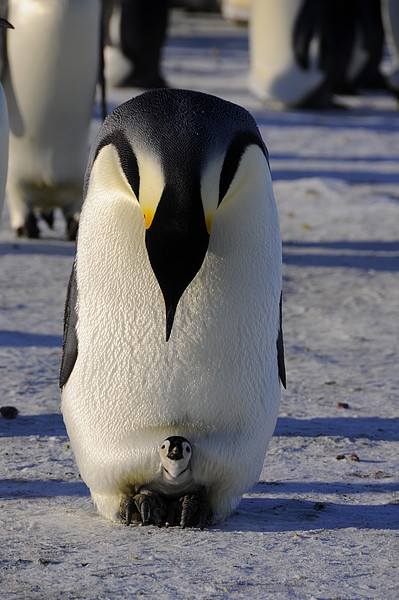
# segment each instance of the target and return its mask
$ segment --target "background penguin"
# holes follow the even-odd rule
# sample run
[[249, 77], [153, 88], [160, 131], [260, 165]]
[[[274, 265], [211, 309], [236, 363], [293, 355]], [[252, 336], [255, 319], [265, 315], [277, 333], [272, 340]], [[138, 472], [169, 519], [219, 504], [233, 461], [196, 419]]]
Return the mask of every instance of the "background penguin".
[[137, 87], [146, 89], [163, 87], [167, 86], [161, 72], [161, 56], [167, 32], [169, 0], [103, 0], [105, 7], [106, 34], [107, 44], [105, 49], [106, 83], [114, 86], [131, 87]]
[[[2, 214], [7, 176], [8, 158], [8, 139], [9, 135], [8, 114], [7, 104], [2, 85], [0, 84], [0, 221]], [[6, 20], [0, 17], [0, 28], [12, 28], [12, 25]]]
[[325, 76], [314, 60], [306, 71], [298, 62], [295, 55], [292, 37], [296, 20], [306, 0], [252, 0], [249, 32], [250, 52], [250, 65], [249, 86], [254, 95], [262, 100], [280, 103], [284, 106], [295, 106], [312, 93], [323, 83]]
[[[225, 518], [237, 505], [243, 493], [257, 480], [276, 421], [280, 395], [280, 378], [285, 383], [281, 315], [281, 241], [266, 148], [253, 118], [245, 109], [210, 95], [191, 91], [162, 89], [146, 92], [115, 109], [106, 119], [92, 148], [87, 167], [76, 257], [70, 279], [65, 314], [63, 357], [61, 367], [62, 411], [80, 472], [101, 515], [119, 520], [119, 507], [135, 496], [143, 486], [151, 491], [163, 468], [159, 452], [162, 441], [174, 435], [187, 439], [194, 451], [190, 463], [192, 486], [183, 493], [208, 506], [214, 521]], [[154, 490], [152, 506], [161, 500]]]
[[388, 85], [391, 90], [399, 100], [399, 3], [393, 0], [382, 0], [381, 5], [382, 16], [385, 34], [392, 64], [391, 70], [388, 76]]
[[[366, 27], [361, 28], [366, 22], [368, 4], [362, 11], [355, 0], [265, 0], [253, 0], [252, 7], [250, 33], [250, 87], [253, 93], [262, 100], [275, 102], [284, 106], [320, 109], [337, 107], [333, 100], [333, 94], [341, 90], [349, 75], [353, 77], [362, 70], [367, 60], [367, 54], [359, 52], [355, 61], [354, 44], [356, 35], [360, 35]], [[368, 45], [373, 46], [370, 35], [366, 35]], [[351, 73], [347, 73], [350, 66]]]
[[67, 224], [68, 237], [73, 238], [76, 234], [77, 223], [81, 202], [81, 191], [87, 159], [88, 131], [93, 109], [95, 89], [98, 74], [100, 15], [100, 0], [59, 0], [52, 2], [45, 0], [8, 0], [8, 15], [15, 28], [15, 35], [9, 36], [7, 42], [8, 64], [4, 85], [8, 104], [10, 124], [9, 168], [7, 192], [10, 214], [11, 226], [21, 235], [38, 238], [39, 232], [34, 213], [35, 208], [47, 212], [56, 207], [62, 208]]

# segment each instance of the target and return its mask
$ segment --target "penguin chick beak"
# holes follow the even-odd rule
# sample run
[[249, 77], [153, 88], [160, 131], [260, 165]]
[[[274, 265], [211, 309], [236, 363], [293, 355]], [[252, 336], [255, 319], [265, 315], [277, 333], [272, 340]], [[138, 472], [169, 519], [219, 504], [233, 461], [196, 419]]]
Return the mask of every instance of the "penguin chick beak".
[[167, 457], [171, 460], [180, 460], [183, 458], [183, 454], [182, 453], [177, 446], [173, 446], [171, 451], [167, 454]]
[[0, 27], [1, 27], [7, 28], [14, 29], [13, 25], [6, 20], [7, 19], [1, 18], [0, 19]]

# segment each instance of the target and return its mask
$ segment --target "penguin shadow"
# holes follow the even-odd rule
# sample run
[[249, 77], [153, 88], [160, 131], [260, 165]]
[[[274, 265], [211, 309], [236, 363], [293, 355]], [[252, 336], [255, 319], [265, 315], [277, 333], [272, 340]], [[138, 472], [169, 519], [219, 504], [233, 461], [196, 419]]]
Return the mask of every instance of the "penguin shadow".
[[[373, 183], [376, 184], [389, 184], [394, 185], [399, 183], [399, 173], [388, 173], [381, 170], [377, 159], [374, 165], [367, 164], [363, 169], [357, 168], [351, 171], [340, 168], [341, 164], [357, 164], [358, 160], [355, 156], [351, 157], [323, 157], [317, 158], [313, 157], [293, 156], [291, 157], [284, 155], [280, 159], [287, 161], [287, 165], [283, 167], [273, 167], [273, 161], [276, 157], [271, 157], [271, 170], [274, 181], [292, 181], [304, 178], [337, 179], [348, 183], [355, 184]], [[293, 160], [301, 160], [301, 168], [291, 167], [289, 162], [291, 158]], [[330, 168], [333, 163], [337, 164], [339, 168]], [[316, 168], [314, 165], [316, 159], [319, 164]], [[320, 163], [326, 162], [324, 169]], [[390, 160], [394, 161], [398, 159], [394, 157]], [[363, 160], [366, 164], [367, 159]]]
[[[370, 103], [370, 96], [375, 99], [375, 94], [363, 95], [363, 105], [356, 106], [342, 105], [345, 110], [341, 108], [333, 109], [287, 109], [279, 111], [273, 110], [259, 110], [255, 109], [251, 111], [259, 127], [269, 128], [274, 127], [279, 129], [288, 128], [294, 130], [298, 128], [305, 128], [309, 125], [332, 128], [337, 127], [352, 130], [363, 130], [366, 126], [368, 131], [392, 133], [397, 117], [397, 111], [394, 101], [390, 108], [381, 108]], [[314, 160], [314, 158], [301, 156], [301, 160]], [[347, 160], [357, 160], [358, 157], [347, 157]], [[367, 117], [367, 126], [363, 119], [358, 117]], [[362, 161], [368, 159], [362, 156]], [[317, 160], [324, 158], [318, 156]], [[370, 160], [375, 160], [371, 155]], [[337, 161], [341, 159], [336, 157]]]
[[277, 423], [274, 435], [278, 437], [282, 436], [291, 437], [299, 436], [310, 437], [328, 436], [341, 438], [343, 436], [353, 442], [359, 439], [366, 438], [373, 441], [399, 441], [399, 417], [392, 418], [372, 417], [349, 417], [337, 417], [301, 419], [297, 419], [290, 417], [279, 417]]
[[[280, 532], [304, 532], [316, 530], [334, 531], [349, 528], [399, 531], [399, 504], [388, 502], [384, 504], [355, 504], [353, 500], [354, 486], [346, 486], [341, 482], [327, 484], [318, 482], [282, 483], [269, 484], [260, 481], [249, 494], [244, 496], [235, 512], [221, 527], [224, 531], [257, 532], [271, 533]], [[374, 491], [381, 493], [389, 491], [394, 492], [399, 491], [398, 483], [375, 483], [356, 486], [356, 501], [362, 492]], [[309, 496], [315, 498], [319, 495], [322, 500], [308, 500]], [[270, 489], [276, 492], [276, 496], [271, 496]], [[329, 499], [325, 502], [324, 497], [328, 494]], [[279, 496], [280, 490], [284, 495]], [[336, 490], [335, 495], [331, 493]]]
[[11, 330], [0, 330], [0, 347], [11, 347], [15, 348], [30, 347], [53, 348], [62, 348], [62, 336], [58, 335], [46, 334], [31, 333], [23, 331]]
[[29, 479], [18, 478], [14, 479], [4, 479], [0, 480], [0, 498], [9, 500], [18, 499], [63, 498], [68, 497], [72, 498], [77, 497], [85, 497], [90, 498], [90, 494], [86, 485], [81, 481], [67, 481], [59, 479]]
[[66, 444], [68, 441], [67, 432], [61, 414], [55, 413], [47, 413], [36, 415], [23, 415], [19, 414], [16, 418], [11, 420], [0, 418], [0, 438], [15, 437], [37, 436], [42, 437], [54, 436], [64, 438]]
[[399, 272], [399, 266], [398, 254], [399, 250], [399, 241], [392, 241], [370, 240], [368, 241], [351, 241], [311, 242], [292, 241], [283, 243], [283, 262], [287, 265], [302, 267], [327, 267], [334, 268], [341, 267], [358, 269], [367, 271], [371, 269], [380, 272]]
[[9, 255], [27, 255], [31, 256], [33, 255], [75, 257], [75, 244], [67, 240], [51, 237], [45, 238], [43, 235], [39, 240], [27, 239], [15, 239], [15, 241], [5, 242], [0, 243], [0, 256]]

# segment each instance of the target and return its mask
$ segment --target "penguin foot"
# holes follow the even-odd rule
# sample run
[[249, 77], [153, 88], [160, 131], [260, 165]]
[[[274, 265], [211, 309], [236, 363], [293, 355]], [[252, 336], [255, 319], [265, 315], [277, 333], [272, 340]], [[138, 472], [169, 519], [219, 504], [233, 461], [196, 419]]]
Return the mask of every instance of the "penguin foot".
[[181, 511], [180, 527], [183, 529], [188, 526], [197, 526], [202, 529], [211, 524], [213, 520], [213, 512], [210, 503], [197, 494], [188, 494], [181, 498], [180, 500], [182, 508]]
[[143, 490], [134, 496], [133, 499], [141, 517], [142, 524], [147, 525], [153, 523], [159, 527], [161, 527], [165, 525], [167, 514], [165, 503], [160, 495], [147, 490]]
[[119, 510], [120, 516], [122, 520], [126, 525], [130, 525], [132, 523], [141, 523], [141, 516], [137, 509], [136, 505], [132, 497], [126, 497], [121, 500]]
[[187, 527], [198, 527], [203, 530], [206, 526], [213, 524], [213, 512], [210, 503], [197, 494], [187, 494], [179, 499], [171, 502], [167, 505], [167, 515], [165, 525], [167, 527], [175, 525], [179, 526], [183, 529]]
[[36, 218], [33, 212], [32, 212], [27, 215], [24, 222], [24, 225], [17, 229], [17, 237], [23, 238], [38, 239], [40, 236], [40, 231], [38, 227]]
[[187, 527], [198, 527], [203, 530], [206, 526], [213, 524], [213, 512], [210, 503], [198, 494], [188, 494], [183, 496], [179, 499], [170, 499], [148, 490], [144, 489], [134, 496], [124, 497], [120, 503], [120, 515], [122, 520], [126, 525], [130, 525], [131, 523], [140, 524], [144, 526], [154, 524], [159, 527], [179, 526], [183, 529]]

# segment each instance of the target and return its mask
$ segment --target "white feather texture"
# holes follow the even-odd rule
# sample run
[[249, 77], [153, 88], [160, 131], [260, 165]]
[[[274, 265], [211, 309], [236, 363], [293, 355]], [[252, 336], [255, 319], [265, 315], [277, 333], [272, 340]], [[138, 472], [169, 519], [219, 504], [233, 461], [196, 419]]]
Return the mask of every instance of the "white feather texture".
[[[145, 223], [142, 209], [135, 197], [121, 168], [115, 147], [109, 145], [102, 148], [92, 168], [88, 191], [81, 216], [76, 261], [78, 293], [78, 358], [62, 394], [63, 415], [81, 474], [89, 488], [100, 513], [111, 519], [117, 519], [121, 496], [133, 485], [141, 485], [154, 479], [160, 469], [159, 446], [167, 436], [184, 436], [193, 446], [191, 465], [193, 480], [206, 488], [214, 511], [221, 520], [232, 511], [245, 491], [257, 480], [276, 421], [280, 394], [276, 343], [279, 326], [279, 302], [281, 287], [281, 245], [278, 219], [269, 169], [264, 155], [258, 146], [248, 147], [225, 197], [214, 215], [208, 251], [199, 271], [180, 299], [170, 339], [165, 342], [165, 308], [160, 288], [151, 267], [145, 245]], [[206, 194], [212, 170], [217, 188], [222, 164], [221, 156], [212, 160], [218, 168], [208, 170], [202, 192]]]
[[82, 204], [81, 193], [87, 158], [88, 130], [92, 114], [98, 70], [100, 5], [98, 0], [10, 0], [8, 17], [16, 29], [8, 36], [7, 47], [9, 65], [4, 86], [9, 108], [10, 128], [10, 155], [7, 197], [9, 205], [11, 225], [15, 230], [23, 226], [26, 215], [35, 208], [43, 209], [61, 206], [66, 217], [75, 217]]

